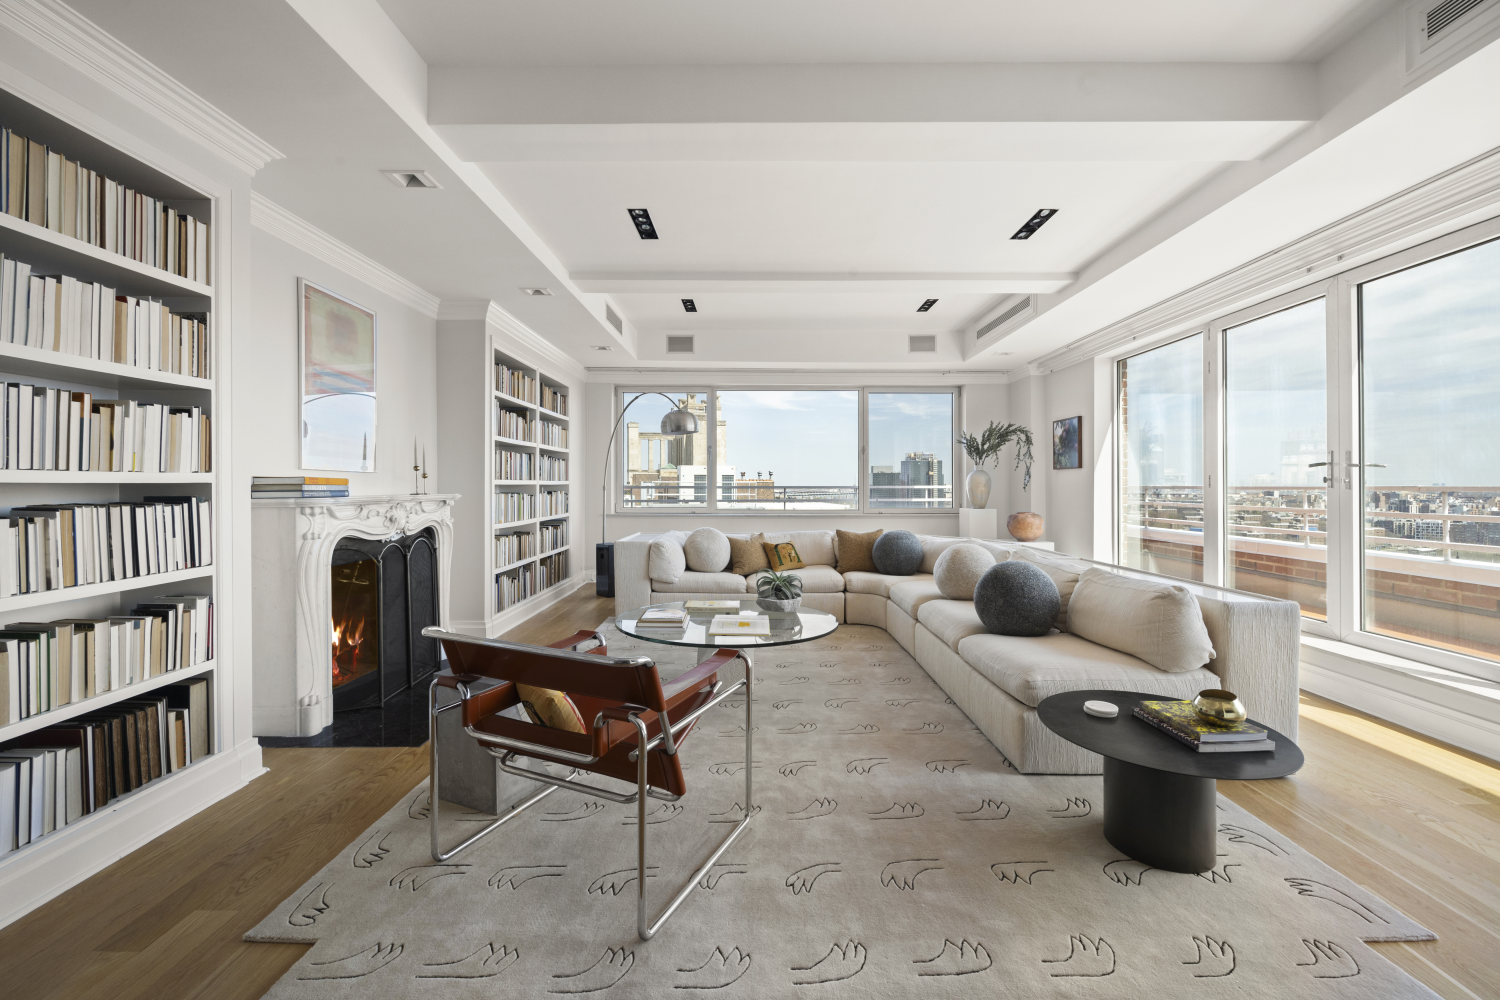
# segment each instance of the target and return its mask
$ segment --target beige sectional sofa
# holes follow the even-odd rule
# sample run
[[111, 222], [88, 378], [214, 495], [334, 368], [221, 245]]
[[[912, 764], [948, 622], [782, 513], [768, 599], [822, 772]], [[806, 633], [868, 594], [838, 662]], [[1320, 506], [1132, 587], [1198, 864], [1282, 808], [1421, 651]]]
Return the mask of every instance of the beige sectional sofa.
[[[1020, 771], [1031, 773], [1099, 773], [1102, 759], [1058, 737], [1040, 723], [1035, 707], [1041, 699], [1063, 691], [1094, 688], [1128, 690], [1188, 699], [1204, 688], [1224, 687], [1240, 695], [1256, 719], [1296, 739], [1300, 614], [1297, 604], [1168, 578], [1069, 557], [1016, 543], [919, 534], [925, 554], [918, 574], [904, 577], [837, 570], [832, 530], [765, 535], [771, 541], [793, 541], [808, 567], [795, 571], [804, 581], [803, 607], [832, 613], [847, 623], [879, 626], [895, 638]], [[1205, 667], [1177, 672], [1164, 671], [1130, 654], [1068, 632], [1067, 603], [1081, 574], [1094, 566], [1135, 578], [1181, 585], [1195, 598], [1216, 655]], [[1021, 559], [1036, 564], [1057, 583], [1063, 604], [1055, 632], [1037, 639], [988, 634], [970, 601], [948, 600], [931, 576], [937, 559], [948, 546], [967, 541], [986, 547], [998, 560]], [[622, 611], [655, 603], [755, 593], [754, 579], [727, 573], [683, 572], [675, 582], [652, 580], [650, 546], [660, 535], [636, 534], [615, 542], [616, 608]]]

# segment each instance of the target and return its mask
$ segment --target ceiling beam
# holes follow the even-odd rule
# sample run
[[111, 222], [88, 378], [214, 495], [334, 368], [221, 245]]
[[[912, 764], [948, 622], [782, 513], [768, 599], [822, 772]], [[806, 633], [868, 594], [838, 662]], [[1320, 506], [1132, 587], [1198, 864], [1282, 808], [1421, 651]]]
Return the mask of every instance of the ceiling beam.
[[600, 272], [571, 272], [569, 277], [574, 286], [585, 292], [606, 293], [830, 293], [912, 292], [925, 294], [982, 293], [996, 294], [1055, 293], [1067, 287], [1077, 276], [1070, 273], [824, 273], [664, 272], [640, 273]]

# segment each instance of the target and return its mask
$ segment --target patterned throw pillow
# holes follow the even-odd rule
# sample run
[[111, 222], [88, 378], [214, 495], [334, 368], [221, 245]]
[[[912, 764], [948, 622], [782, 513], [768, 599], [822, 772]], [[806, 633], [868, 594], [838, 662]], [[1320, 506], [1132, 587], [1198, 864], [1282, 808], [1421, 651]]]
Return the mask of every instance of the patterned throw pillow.
[[568, 696], [560, 691], [518, 683], [516, 687], [518, 696], [534, 723], [547, 727], [581, 734], [586, 731], [582, 717]]
[[872, 556], [873, 545], [882, 533], [884, 529], [877, 529], [871, 532], [861, 533], [836, 529], [835, 539], [836, 567], [840, 573], [861, 571], [866, 572], [877, 572]]
[[763, 536], [758, 535], [750, 539], [739, 539], [731, 537], [728, 539], [731, 551], [729, 572], [741, 576], [747, 576], [770, 568], [766, 558], [765, 548], [762, 544]]
[[764, 548], [770, 569], [779, 572], [801, 568], [805, 566], [799, 555], [795, 545], [790, 542], [777, 543], [765, 542]]

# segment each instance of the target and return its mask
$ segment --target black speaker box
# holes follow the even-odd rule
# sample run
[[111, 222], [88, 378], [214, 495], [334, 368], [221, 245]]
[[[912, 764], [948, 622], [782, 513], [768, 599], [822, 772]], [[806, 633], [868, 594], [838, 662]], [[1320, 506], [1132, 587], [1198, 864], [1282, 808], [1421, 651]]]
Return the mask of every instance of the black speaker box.
[[596, 543], [596, 595], [600, 597], [615, 597], [615, 580], [614, 549], [612, 543]]

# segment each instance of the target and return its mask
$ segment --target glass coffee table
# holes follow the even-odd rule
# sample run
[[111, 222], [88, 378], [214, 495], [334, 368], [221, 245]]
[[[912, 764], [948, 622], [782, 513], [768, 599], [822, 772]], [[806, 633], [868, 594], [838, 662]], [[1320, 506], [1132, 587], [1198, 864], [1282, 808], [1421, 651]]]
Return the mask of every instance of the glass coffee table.
[[[748, 662], [752, 648], [789, 645], [818, 639], [835, 631], [839, 624], [838, 618], [829, 613], [807, 610], [791, 612], [765, 610], [755, 598], [737, 600], [738, 607], [699, 611], [688, 609], [689, 621], [683, 630], [639, 629], [638, 618], [649, 609], [684, 609], [685, 602], [662, 603], [617, 614], [614, 626], [626, 636], [660, 644], [709, 650], [724, 648], [734, 648], [740, 650]], [[766, 635], [710, 635], [708, 631], [715, 615], [748, 613], [749, 611], [770, 619], [770, 633]]]

